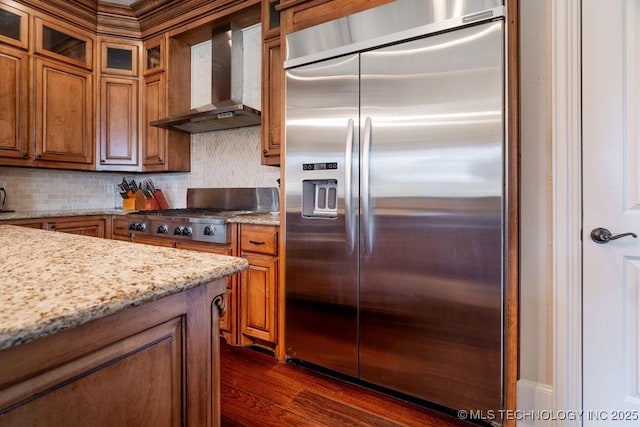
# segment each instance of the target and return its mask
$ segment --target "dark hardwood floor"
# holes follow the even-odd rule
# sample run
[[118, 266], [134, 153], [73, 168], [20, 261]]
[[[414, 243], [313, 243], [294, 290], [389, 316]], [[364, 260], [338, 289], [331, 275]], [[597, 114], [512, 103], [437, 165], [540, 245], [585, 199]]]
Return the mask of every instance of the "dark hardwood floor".
[[223, 427], [238, 426], [378, 426], [467, 426], [471, 425], [454, 418], [369, 390], [357, 385], [339, 380], [300, 366], [292, 366], [278, 363], [275, 358], [250, 349], [221, 344], [221, 407]]

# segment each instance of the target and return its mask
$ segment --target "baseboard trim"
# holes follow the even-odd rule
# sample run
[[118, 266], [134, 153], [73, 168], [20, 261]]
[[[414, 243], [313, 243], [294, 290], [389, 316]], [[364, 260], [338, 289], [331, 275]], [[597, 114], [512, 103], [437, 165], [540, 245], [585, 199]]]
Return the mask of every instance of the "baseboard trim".
[[[553, 406], [553, 390], [551, 386], [526, 380], [519, 380], [517, 383], [517, 412], [523, 414], [541, 413], [541, 411], [550, 411]], [[524, 419], [517, 419], [516, 425], [524, 427], [529, 426], [534, 426], [538, 427], [545, 426], [552, 426], [551, 421], [537, 420], [532, 420], [528, 416], [516, 417]]]

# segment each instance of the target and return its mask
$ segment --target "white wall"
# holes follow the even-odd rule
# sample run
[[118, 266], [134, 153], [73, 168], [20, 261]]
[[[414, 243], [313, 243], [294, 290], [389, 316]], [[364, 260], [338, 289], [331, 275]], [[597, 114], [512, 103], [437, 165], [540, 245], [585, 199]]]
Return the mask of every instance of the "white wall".
[[[121, 206], [122, 199], [116, 192], [116, 186], [123, 178], [140, 180], [151, 178], [166, 195], [172, 207], [186, 207], [186, 188], [207, 187], [275, 187], [280, 174], [279, 168], [261, 165], [260, 126], [192, 135], [191, 141], [191, 173], [146, 174], [91, 172], [49, 170], [28, 168], [0, 167], [0, 187], [7, 189], [8, 199], [5, 208], [20, 211], [92, 209], [110, 209]], [[250, 105], [260, 107], [260, 81], [261, 30], [259, 25], [244, 29], [245, 92]], [[210, 63], [210, 52], [204, 62]]]
[[518, 384], [518, 409], [551, 409], [552, 359], [552, 263], [551, 240], [552, 223], [551, 184], [551, 25], [551, 0], [520, 1], [521, 54], [521, 191], [520, 328], [520, 380]]

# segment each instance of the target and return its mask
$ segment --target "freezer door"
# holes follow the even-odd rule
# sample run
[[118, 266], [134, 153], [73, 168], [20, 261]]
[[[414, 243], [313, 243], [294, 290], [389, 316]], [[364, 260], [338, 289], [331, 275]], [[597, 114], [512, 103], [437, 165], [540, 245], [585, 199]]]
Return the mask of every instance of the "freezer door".
[[365, 380], [451, 408], [495, 410], [502, 406], [502, 292], [504, 88], [503, 61], [503, 24], [500, 20], [363, 53], [361, 59], [362, 175], [362, 242], [360, 314], [360, 377]]
[[357, 376], [357, 281], [358, 247], [357, 241], [358, 165], [359, 60], [357, 54], [286, 70], [286, 138], [285, 161], [286, 172], [285, 189], [286, 222], [285, 231], [286, 246], [285, 283], [286, 306], [285, 315], [285, 345], [286, 355], [353, 376]]

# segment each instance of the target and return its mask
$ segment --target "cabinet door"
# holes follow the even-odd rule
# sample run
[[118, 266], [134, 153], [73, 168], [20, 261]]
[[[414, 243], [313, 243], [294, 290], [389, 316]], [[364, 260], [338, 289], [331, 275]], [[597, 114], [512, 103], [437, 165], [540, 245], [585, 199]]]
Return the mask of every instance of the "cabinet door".
[[138, 71], [140, 46], [135, 42], [122, 42], [107, 40], [101, 40], [100, 70], [102, 74], [107, 74], [134, 77], [138, 76]]
[[167, 130], [149, 125], [149, 122], [166, 117], [166, 77], [165, 73], [157, 73], [145, 79], [144, 94], [143, 100], [144, 108], [143, 124], [144, 132], [142, 152], [143, 154], [143, 166], [153, 166], [164, 165], [165, 159]]
[[167, 42], [165, 36], [163, 35], [148, 40], [144, 42], [144, 58], [143, 63], [144, 71], [143, 75], [148, 76], [158, 72], [165, 71], [166, 63], [166, 50]]
[[[236, 285], [236, 275], [227, 277], [226, 282], [227, 291], [225, 297], [225, 310], [220, 319], [220, 328], [222, 335], [229, 344], [237, 344], [236, 333], [237, 300], [235, 291]], [[175, 247], [179, 249], [192, 250], [202, 252], [206, 252], [224, 255], [232, 255], [232, 248], [229, 246], [216, 246], [208, 243], [204, 243], [189, 241], [177, 241]]]
[[263, 43], [263, 52], [262, 113], [262, 164], [280, 166], [280, 156], [282, 117], [282, 110], [284, 103], [282, 98], [283, 88], [283, 65], [281, 51], [280, 39], [276, 38]]
[[277, 314], [277, 258], [252, 254], [242, 254], [249, 262], [249, 268], [241, 273], [240, 303], [240, 332], [242, 336], [242, 344], [249, 344], [252, 338], [275, 344], [277, 337], [277, 328], [276, 324]]
[[59, 63], [38, 58], [35, 62], [36, 70], [36, 121], [35, 125], [36, 135], [36, 159], [59, 162], [61, 168], [66, 163], [76, 168], [91, 168], [94, 162], [93, 149], [94, 143], [92, 73], [80, 69]]
[[99, 170], [108, 170], [110, 166], [130, 166], [134, 167], [138, 165], [139, 130], [138, 125], [138, 80], [112, 77], [102, 77], [100, 93], [100, 149]]
[[93, 69], [93, 38], [83, 32], [69, 26], [46, 21], [36, 17], [34, 21], [35, 25], [35, 52], [42, 55], [77, 66], [89, 69]]
[[115, 216], [113, 219], [112, 232], [112, 239], [117, 240], [130, 241], [129, 231], [128, 226], [128, 218], [124, 217]]
[[75, 221], [71, 221], [49, 222], [45, 228], [54, 231], [87, 236], [105, 238], [105, 220], [79, 220]]
[[24, 159], [31, 157], [28, 141], [28, 114], [29, 110], [28, 95], [29, 74], [28, 69], [28, 54], [22, 51], [8, 46], [0, 45], [0, 124], [0, 157]]
[[24, 49], [28, 49], [28, 26], [29, 18], [27, 13], [5, 4], [0, 4], [0, 42], [13, 45]]

